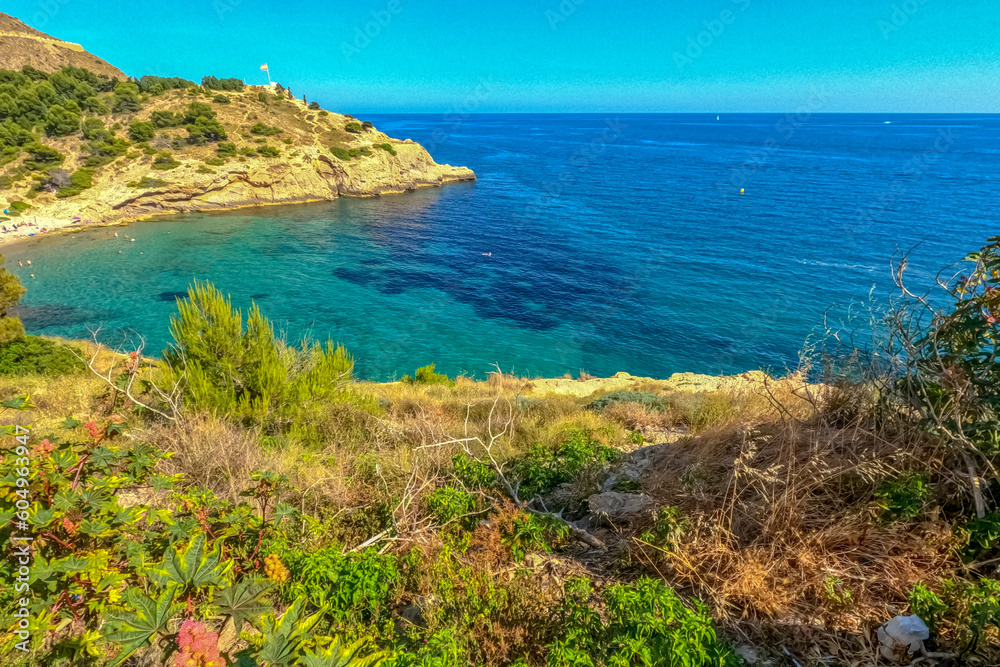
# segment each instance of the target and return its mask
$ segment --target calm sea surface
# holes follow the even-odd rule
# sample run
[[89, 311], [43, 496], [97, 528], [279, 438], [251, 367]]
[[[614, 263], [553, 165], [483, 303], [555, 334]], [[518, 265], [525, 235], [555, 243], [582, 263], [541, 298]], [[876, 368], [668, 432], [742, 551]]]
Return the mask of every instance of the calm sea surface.
[[[29, 287], [21, 313], [29, 332], [82, 338], [97, 326], [108, 343], [141, 334], [154, 354], [165, 346], [176, 297], [196, 278], [212, 281], [243, 308], [254, 299], [289, 339], [333, 337], [355, 353], [360, 376], [382, 380], [432, 362], [445, 372], [485, 375], [494, 363], [519, 374], [552, 376], [583, 369], [598, 376], [621, 371], [660, 377], [681, 371], [715, 373], [794, 365], [798, 351], [830, 310], [838, 319], [873, 293], [884, 301], [892, 287], [890, 260], [898, 250], [911, 250], [912, 280], [928, 285], [935, 273], [999, 233], [1000, 116], [826, 115], [804, 116], [714, 115], [564, 115], [368, 116], [382, 132], [424, 143], [438, 161], [470, 166], [480, 181], [376, 199], [179, 216], [116, 229], [138, 240], [115, 239], [110, 229], [97, 229], [10, 250], [8, 265]], [[31, 259], [34, 279], [15, 260]]]

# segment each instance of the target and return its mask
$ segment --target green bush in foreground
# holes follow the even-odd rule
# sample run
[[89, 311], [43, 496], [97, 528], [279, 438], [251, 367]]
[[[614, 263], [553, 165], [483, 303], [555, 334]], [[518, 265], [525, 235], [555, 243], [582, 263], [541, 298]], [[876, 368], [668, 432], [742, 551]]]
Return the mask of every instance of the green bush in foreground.
[[59, 344], [53, 341], [34, 336], [24, 335], [0, 346], [0, 375], [14, 376], [25, 375], [35, 375], [56, 376], [84, 372], [86, 367], [79, 357], [80, 351], [73, 347]]
[[705, 605], [696, 600], [689, 606], [669, 587], [661, 581], [644, 578], [630, 585], [618, 584], [606, 588], [601, 595], [606, 605], [606, 619], [590, 608], [591, 587], [588, 579], [570, 579], [566, 584], [566, 595], [561, 612], [565, 625], [564, 635], [550, 646], [547, 667], [613, 667], [635, 665], [701, 667], [740, 667], [741, 660], [731, 647], [718, 639], [713, 622]]
[[250, 423], [259, 423], [279, 431], [291, 426], [294, 415], [300, 415], [311, 405], [324, 400], [355, 400], [367, 408], [377, 410], [377, 405], [349, 394], [347, 386], [352, 378], [354, 362], [344, 347], [330, 341], [324, 346], [303, 342], [301, 347], [291, 347], [275, 338], [272, 326], [255, 303], [249, 309], [244, 327], [243, 313], [232, 307], [230, 300], [210, 284], [196, 282], [189, 292], [188, 298], [178, 302], [178, 315], [172, 318], [170, 329], [174, 343], [163, 355], [171, 370], [185, 384], [187, 401], [196, 406], [234, 416]]
[[25, 334], [21, 319], [8, 316], [9, 310], [15, 306], [26, 291], [17, 276], [9, 272], [3, 265], [7, 259], [0, 254], [0, 344], [8, 343]]
[[333, 155], [339, 159], [343, 161], [348, 161], [352, 159], [350, 152], [346, 149], [341, 147], [331, 147], [330, 150]]

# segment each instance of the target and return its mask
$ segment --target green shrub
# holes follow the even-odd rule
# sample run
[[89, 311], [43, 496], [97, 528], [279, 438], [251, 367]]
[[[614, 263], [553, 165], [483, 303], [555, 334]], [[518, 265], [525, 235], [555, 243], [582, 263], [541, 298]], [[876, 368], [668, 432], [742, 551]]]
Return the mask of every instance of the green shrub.
[[165, 185], [168, 183], [164, 180], [148, 177], [143, 177], [141, 180], [129, 182], [127, 186], [134, 188], [140, 188], [144, 189], [160, 187]]
[[889, 520], [899, 520], [908, 521], [917, 518], [922, 512], [927, 503], [930, 493], [927, 477], [913, 472], [896, 478], [886, 480], [874, 494], [881, 513], [882, 518]]
[[203, 87], [211, 90], [216, 90], [240, 92], [244, 89], [245, 85], [243, 81], [237, 78], [226, 78], [220, 79], [213, 76], [207, 76], [202, 79], [201, 84]]
[[192, 144], [198, 145], [210, 142], [217, 142], [229, 138], [224, 127], [218, 120], [208, 117], [202, 115], [195, 118], [193, 122], [186, 124], [185, 129], [189, 132], [188, 142]]
[[280, 156], [280, 152], [277, 148], [270, 146], [263, 146], [258, 149], [259, 154], [264, 157], [273, 158]]
[[276, 339], [270, 323], [254, 303], [248, 311], [244, 328], [242, 313], [232, 307], [230, 300], [209, 284], [196, 282], [186, 299], [178, 301], [178, 315], [171, 318], [170, 331], [175, 343], [162, 355], [186, 388], [186, 399], [192, 405], [237, 417], [249, 423], [259, 423], [279, 431], [289, 428], [296, 416], [318, 401], [351, 401], [377, 411], [377, 405], [351, 393], [348, 386], [353, 372], [353, 359], [344, 348], [330, 341], [324, 346], [303, 342], [300, 347], [291, 347]]
[[1000, 452], [1000, 371], [1000, 357], [995, 352], [996, 341], [1000, 339], [1000, 235], [989, 239], [986, 246], [964, 258], [972, 265], [966, 275], [955, 278], [947, 287], [953, 305], [949, 312], [929, 312], [926, 299], [899, 311], [891, 321], [895, 323], [897, 339], [906, 341], [908, 375], [898, 381], [894, 398], [908, 406], [908, 412], [915, 412], [924, 431], [966, 456], [994, 456]]
[[47, 136], [54, 137], [67, 136], [76, 132], [80, 129], [80, 114], [72, 111], [57, 104], [49, 107], [45, 117], [44, 126], [44, 130]]
[[226, 164], [227, 160], [222, 157], [215, 157], [213, 158], [209, 158], [203, 161], [206, 165], [217, 166], [222, 166]]
[[20, 319], [9, 315], [9, 311], [15, 306], [26, 291], [18, 277], [4, 268], [5, 258], [0, 254], [0, 344], [8, 343], [19, 337], [24, 335], [24, 328]]
[[393, 146], [387, 142], [382, 144], [375, 144], [375, 146], [389, 153], [394, 156], [396, 156], [397, 152]]
[[450, 487], [443, 487], [435, 490], [427, 496], [426, 503], [429, 514], [440, 524], [445, 524], [457, 518], [472, 514], [477, 508], [479, 499], [475, 495]]
[[180, 163], [174, 159], [173, 155], [169, 151], [165, 151], [158, 154], [151, 165], [152, 168], [156, 170], [171, 170], [180, 166]]
[[654, 524], [652, 528], [641, 534], [642, 541], [661, 548], [672, 548], [679, 544], [687, 531], [690, 524], [682, 515], [679, 508], [672, 506], [667, 506], [659, 509], [654, 516]]
[[213, 97], [213, 102], [220, 104], [230, 104], [231, 102], [230, 98], [222, 94], [218, 94]]
[[974, 516], [968, 519], [961, 528], [955, 532], [964, 533], [966, 545], [962, 555], [966, 561], [989, 559], [1000, 545], [1000, 512], [993, 511], [985, 513], [983, 517]]
[[153, 122], [147, 121], [132, 121], [129, 125], [128, 131], [130, 139], [137, 142], [142, 142], [151, 140], [155, 136], [156, 128]]
[[283, 130], [259, 122], [250, 127], [250, 132], [255, 135], [270, 136], [281, 134]]
[[33, 206], [22, 201], [12, 201], [9, 205], [11, 209], [20, 213], [25, 210], [29, 209]]
[[921, 583], [916, 584], [908, 596], [912, 612], [924, 620], [935, 635], [939, 636], [947, 634], [954, 642], [958, 656], [966, 656], [976, 650], [989, 632], [995, 641], [997, 631], [1000, 627], [1000, 581], [983, 578], [977, 583], [960, 582], [945, 580], [938, 595]]
[[215, 174], [216, 172], [204, 165], [199, 165], [197, 169], [196, 168], [196, 173], [203, 174]]
[[564, 628], [561, 636], [549, 646], [547, 667], [569, 667], [585, 665], [597, 667], [612, 667], [632, 665], [702, 667], [738, 667], [743, 663], [731, 646], [719, 639], [707, 607], [696, 599], [687, 604], [675, 592], [660, 580], [644, 578], [630, 584], [616, 584], [605, 588], [601, 595], [606, 612], [600, 615], [590, 604], [591, 592], [590, 582], [585, 579], [571, 579], [566, 582], [565, 598], [560, 615], [564, 621]]
[[329, 548], [310, 553], [292, 552], [282, 554], [281, 558], [292, 574], [287, 593], [290, 598], [304, 597], [317, 608], [329, 605], [329, 615], [336, 622], [374, 623], [391, 614], [392, 605], [403, 578], [397, 560], [392, 555], [379, 555], [374, 548], [362, 553], [341, 553], [339, 549]]
[[177, 127], [184, 124], [184, 115], [170, 111], [154, 111], [151, 115], [151, 123], [157, 128], [162, 128]]
[[318, 102], [313, 101], [308, 104], [308, 108], [311, 110], [319, 110], [320, 106]]
[[610, 405], [618, 403], [635, 403], [640, 404], [651, 410], [661, 412], [665, 410], [669, 406], [663, 397], [647, 392], [638, 392], [626, 390], [621, 390], [600, 397], [594, 400], [586, 406], [586, 410], [601, 411]]
[[141, 110], [141, 102], [139, 96], [139, 89], [136, 84], [129, 82], [121, 82], [115, 85], [114, 94], [111, 99], [111, 110], [115, 113], [133, 113]]
[[329, 114], [327, 111], [323, 110], [321, 110], [318, 115], [321, 117], [325, 117], [329, 115]]
[[218, 157], [221, 158], [235, 157], [237, 153], [237, 146], [233, 143], [221, 142], [217, 144], [216, 151]]
[[340, 147], [335, 146], [330, 148], [332, 154], [339, 159], [343, 161], [348, 161], [352, 159], [350, 153], [347, 149]]
[[365, 130], [369, 130], [374, 129], [374, 126], [372, 122], [368, 121], [364, 121], [362, 124], [362, 129]]
[[79, 194], [84, 190], [93, 186], [93, 170], [89, 168], [81, 168], [73, 173], [70, 177], [70, 184], [59, 189], [57, 193], [57, 198], [65, 198], [74, 196]]
[[357, 122], [350, 122], [345, 125], [345, 131], [356, 134], [360, 134], [362, 131], [362, 125]]
[[259, 92], [257, 97], [259, 101], [265, 105], [269, 105], [269, 96], [264, 92]]
[[34, 336], [25, 335], [0, 345], [0, 375], [9, 376], [35, 375], [56, 376], [81, 373], [87, 369], [79, 357], [83, 354], [77, 348]]
[[598, 468], [619, 460], [620, 452], [604, 445], [592, 437], [590, 432], [582, 430], [568, 431], [565, 438], [560, 444], [553, 448], [542, 445], [535, 445], [524, 455], [511, 460], [508, 464], [510, 475], [520, 486], [521, 498], [528, 499], [551, 492], [561, 484], [573, 481], [583, 471], [590, 468]]
[[454, 476], [468, 489], [483, 490], [494, 488], [497, 481], [496, 473], [492, 468], [482, 462], [463, 454], [457, 454], [452, 458]]
[[243, 147], [239, 149], [239, 154], [245, 156], [250, 157], [254, 157], [258, 155], [257, 151], [251, 147]]
[[33, 142], [24, 146], [24, 150], [29, 154], [27, 159], [24, 162], [24, 166], [30, 170], [35, 171], [46, 171], [50, 168], [61, 165], [65, 160], [65, 156], [54, 149], [37, 142]]
[[448, 386], [455, 386], [455, 381], [451, 379], [446, 375], [437, 373], [435, 371], [436, 364], [432, 364], [419, 368], [415, 372], [415, 378], [405, 374], [400, 381], [407, 384], [416, 384], [433, 385], [438, 384]]
[[948, 605], [944, 603], [940, 597], [922, 583], [918, 581], [907, 596], [911, 614], [916, 615], [926, 623], [933, 637], [937, 635], [946, 617], [950, 611]]

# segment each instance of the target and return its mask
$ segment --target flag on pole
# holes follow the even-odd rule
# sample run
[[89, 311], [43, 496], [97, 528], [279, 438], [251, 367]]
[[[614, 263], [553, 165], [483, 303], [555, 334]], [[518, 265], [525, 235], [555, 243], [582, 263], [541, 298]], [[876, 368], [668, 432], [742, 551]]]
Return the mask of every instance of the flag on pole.
[[262, 64], [260, 68], [261, 71], [269, 71], [268, 65], [265, 63], [266, 64]]

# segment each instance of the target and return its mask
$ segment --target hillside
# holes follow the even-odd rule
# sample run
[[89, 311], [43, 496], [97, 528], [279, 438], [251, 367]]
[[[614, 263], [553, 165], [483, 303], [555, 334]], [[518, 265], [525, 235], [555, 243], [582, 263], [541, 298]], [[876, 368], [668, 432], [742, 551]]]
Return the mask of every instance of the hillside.
[[[29, 214], [49, 228], [68, 226], [75, 217], [90, 223], [109, 223], [158, 214], [260, 205], [330, 200], [343, 196], [375, 196], [476, 178], [470, 169], [437, 164], [420, 144], [394, 139], [352, 116], [332, 113], [294, 97], [281, 87], [245, 86], [240, 80], [205, 77], [200, 85], [183, 79], [145, 76], [138, 80], [120, 81], [95, 71], [67, 65], [55, 72], [0, 70], [0, 194], [10, 217]], [[43, 60], [51, 47], [42, 32], [23, 37], [22, 51]], [[12, 62], [0, 57], [1, 67], [10, 67]]]
[[54, 72], [66, 66], [85, 68], [97, 74], [124, 81], [128, 77], [120, 70], [96, 56], [86, 51], [79, 45], [54, 38], [28, 26], [16, 18], [0, 12], [0, 67], [21, 71], [26, 65], [45, 72]]

